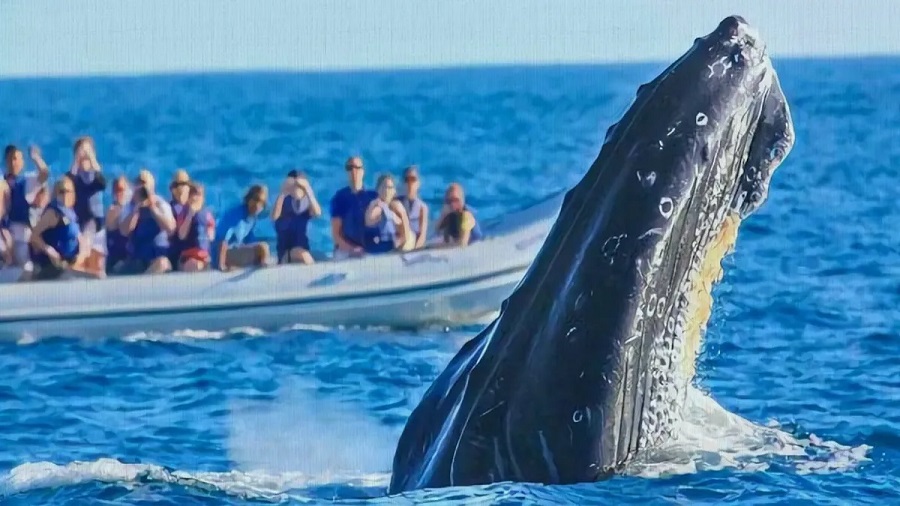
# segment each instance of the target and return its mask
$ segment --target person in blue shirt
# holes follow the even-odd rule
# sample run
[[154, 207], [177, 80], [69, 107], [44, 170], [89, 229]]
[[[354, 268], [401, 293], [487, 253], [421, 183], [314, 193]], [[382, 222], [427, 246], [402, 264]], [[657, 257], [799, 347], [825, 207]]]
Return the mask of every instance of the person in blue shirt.
[[267, 203], [267, 189], [261, 185], [253, 185], [245, 195], [241, 204], [226, 211], [220, 217], [216, 232], [216, 244], [213, 250], [213, 265], [223, 271], [251, 266], [266, 266], [269, 258], [269, 248], [267, 243], [259, 240], [255, 234], [255, 230]]
[[362, 256], [367, 232], [365, 224], [365, 212], [371, 202], [377, 198], [376, 191], [364, 189], [364, 167], [361, 157], [355, 156], [346, 160], [345, 169], [348, 179], [348, 186], [337, 191], [330, 202], [331, 228], [331, 233], [334, 244], [334, 259], [341, 259]]

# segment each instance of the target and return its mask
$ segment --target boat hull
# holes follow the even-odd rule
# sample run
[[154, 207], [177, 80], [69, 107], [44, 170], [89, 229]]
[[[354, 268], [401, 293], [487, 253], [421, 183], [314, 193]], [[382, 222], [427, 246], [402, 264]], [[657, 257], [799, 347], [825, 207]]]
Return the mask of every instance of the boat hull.
[[485, 226], [492, 237], [466, 248], [442, 248], [304, 265], [285, 265], [228, 272], [179, 273], [44, 282], [0, 284], [0, 339], [34, 339], [52, 336], [97, 337], [128, 335], [141, 332], [169, 334], [182, 331], [232, 331], [248, 327], [269, 331], [299, 325], [413, 328], [475, 324], [489, 320], [521, 280], [551, 228], [562, 200], [559, 195]]

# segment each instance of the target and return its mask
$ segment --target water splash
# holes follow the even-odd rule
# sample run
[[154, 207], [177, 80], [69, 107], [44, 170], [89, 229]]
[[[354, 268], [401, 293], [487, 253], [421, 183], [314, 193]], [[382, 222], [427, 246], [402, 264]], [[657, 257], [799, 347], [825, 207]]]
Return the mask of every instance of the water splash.
[[[43, 488], [76, 486], [88, 482], [140, 484], [152, 482], [174, 484], [205, 492], [217, 492], [244, 499], [272, 501], [315, 501], [323, 499], [316, 489], [326, 486], [339, 490], [356, 489], [350, 496], [368, 502], [381, 502], [390, 479], [390, 462], [399, 431], [381, 426], [360, 410], [335, 400], [314, 396], [310, 386], [299, 383], [283, 390], [274, 410], [252, 402], [232, 405], [233, 421], [229, 449], [231, 457], [241, 469], [222, 472], [195, 472], [172, 470], [160, 465], [123, 463], [111, 458], [60, 465], [44, 462], [22, 464], [0, 479], [0, 498]], [[741, 472], [765, 472], [777, 462], [780, 467], [800, 474], [845, 472], [868, 460], [869, 445], [849, 447], [811, 435], [807, 438], [795, 437], [774, 424], [766, 426], [755, 424], [726, 410], [704, 392], [692, 387], [674, 440], [634, 461], [626, 470], [625, 474], [650, 480], [675, 475], [729, 469]], [[469, 487], [464, 491], [437, 490], [413, 492], [416, 502], [455, 497], [482, 497], [488, 500], [506, 497], [523, 484], [493, 484], [482, 487]], [[314, 417], [298, 417], [297, 413], [316, 412]], [[583, 486], [603, 487], [602, 483]]]
[[168, 483], [204, 491], [219, 492], [246, 499], [276, 501], [293, 500], [310, 500], [309, 496], [291, 492], [332, 483], [344, 486], [386, 488], [390, 475], [380, 474], [328, 475], [309, 475], [297, 472], [274, 474], [235, 471], [221, 472], [189, 472], [168, 469], [160, 465], [124, 463], [112, 458], [103, 458], [88, 462], [77, 461], [62, 466], [48, 462], [27, 463], [14, 468], [7, 476], [0, 479], [0, 498], [40, 489], [73, 486], [89, 482], [128, 484], [151, 483]]
[[360, 406], [316, 394], [318, 383], [295, 380], [281, 388], [275, 401], [232, 401], [230, 431], [228, 442], [229, 457], [242, 469], [264, 472], [300, 472], [305, 475], [342, 476], [390, 472], [395, 445], [402, 429], [381, 424]]
[[730, 469], [741, 472], [759, 472], [768, 470], [774, 461], [787, 461], [789, 467], [802, 474], [813, 472], [847, 471], [868, 460], [867, 454], [871, 447], [866, 445], [850, 447], [831, 441], [825, 441], [813, 435], [805, 439], [796, 437], [782, 430], [776, 422], [764, 426], [756, 424], [728, 411], [707, 394], [692, 386], [688, 390], [681, 421], [676, 427], [675, 437], [664, 445], [641, 456], [630, 464], [626, 470], [627, 474], [648, 478]]

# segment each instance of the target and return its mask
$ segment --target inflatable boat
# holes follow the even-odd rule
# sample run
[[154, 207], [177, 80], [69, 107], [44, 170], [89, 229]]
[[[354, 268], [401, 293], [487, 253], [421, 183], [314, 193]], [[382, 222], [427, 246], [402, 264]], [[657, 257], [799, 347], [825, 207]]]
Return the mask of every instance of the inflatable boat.
[[430, 248], [404, 253], [395, 253], [343, 260], [324, 260], [311, 265], [281, 265], [224, 272], [214, 271], [33, 282], [13, 282], [18, 274], [7, 271], [5, 282], [0, 282], [0, 338], [25, 339], [53, 336], [94, 337], [129, 335], [136, 332], [221, 331], [250, 327], [268, 330], [303, 325], [419, 328], [434, 325], [457, 325], [481, 323], [495, 315], [502, 301], [512, 293], [535, 257], [555, 221], [564, 196], [564, 191], [526, 208], [482, 223], [485, 239], [465, 248]]

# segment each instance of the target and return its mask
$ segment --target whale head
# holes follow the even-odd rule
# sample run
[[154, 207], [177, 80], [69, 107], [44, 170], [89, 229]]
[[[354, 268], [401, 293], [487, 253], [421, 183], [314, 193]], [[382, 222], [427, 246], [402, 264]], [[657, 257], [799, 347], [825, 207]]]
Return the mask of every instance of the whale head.
[[764, 204], [773, 173], [793, 147], [794, 135], [789, 108], [762, 39], [740, 16], [728, 17], [652, 81], [641, 86], [628, 111], [607, 132], [599, 154], [580, 182], [567, 193], [556, 221], [526, 275], [504, 303], [496, 320], [460, 349], [409, 417], [395, 455], [390, 493], [419, 488], [510, 481], [565, 483], [592, 481], [614, 473], [641, 451], [672, 438], [711, 310], [711, 287], [722, 275], [721, 260], [733, 248], [740, 223]]

